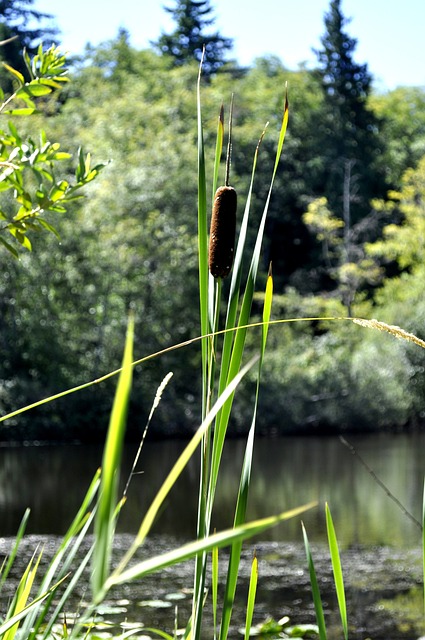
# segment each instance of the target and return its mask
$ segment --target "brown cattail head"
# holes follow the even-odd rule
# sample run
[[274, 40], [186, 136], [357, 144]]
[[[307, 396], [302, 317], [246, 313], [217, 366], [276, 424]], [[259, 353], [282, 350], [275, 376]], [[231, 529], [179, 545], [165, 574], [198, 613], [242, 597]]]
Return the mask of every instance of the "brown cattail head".
[[231, 269], [233, 263], [236, 223], [237, 194], [234, 188], [229, 186], [220, 186], [215, 193], [211, 220], [209, 250], [209, 268], [210, 272], [214, 278], [223, 278], [227, 276]]

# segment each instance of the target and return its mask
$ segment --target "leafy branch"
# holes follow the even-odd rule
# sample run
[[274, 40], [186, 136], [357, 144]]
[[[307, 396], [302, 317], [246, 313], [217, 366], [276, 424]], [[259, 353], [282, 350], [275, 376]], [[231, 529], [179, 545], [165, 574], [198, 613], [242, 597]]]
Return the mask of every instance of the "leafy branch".
[[[21, 136], [13, 121], [9, 121], [6, 130], [0, 129], [0, 192], [2, 196], [0, 203], [0, 243], [15, 257], [19, 257], [16, 242], [29, 251], [33, 248], [27, 232], [45, 230], [58, 235], [55, 227], [43, 217], [46, 212], [66, 213], [66, 205], [80, 196], [79, 190], [94, 179], [105, 164], [98, 164], [92, 167], [90, 154], [85, 155], [80, 148], [78, 152], [78, 162], [73, 178], [69, 179], [68, 168], [62, 169], [61, 163], [71, 159], [72, 154], [61, 150], [59, 143], [49, 141], [44, 130], [39, 131], [38, 139]], [[15, 85], [15, 92], [6, 98], [0, 87], [0, 115], [27, 117], [39, 112], [36, 102], [61, 89], [69, 80], [65, 57], [55, 45], [44, 51], [40, 44], [37, 54], [31, 58], [25, 50], [23, 55], [30, 80], [25, 79], [22, 73], [6, 64], [3, 65], [12, 77]]]

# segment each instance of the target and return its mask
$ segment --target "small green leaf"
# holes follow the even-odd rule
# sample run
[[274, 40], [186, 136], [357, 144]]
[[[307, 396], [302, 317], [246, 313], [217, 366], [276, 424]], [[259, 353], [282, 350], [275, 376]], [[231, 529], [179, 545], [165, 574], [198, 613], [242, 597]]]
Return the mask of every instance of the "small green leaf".
[[6, 63], [3, 62], [3, 65], [6, 70], [16, 78], [17, 78], [20, 84], [23, 85], [25, 81], [24, 76], [18, 71]]
[[16, 227], [9, 227], [9, 231], [23, 247], [30, 251], [32, 250], [32, 246], [30, 241], [26, 235]]
[[67, 190], [69, 186], [69, 184], [67, 181], [63, 180], [58, 184], [53, 186], [49, 194], [49, 198], [51, 202], [55, 202], [63, 197]]
[[42, 218], [37, 218], [38, 223], [44, 228], [48, 231], [52, 233], [53, 233], [59, 240], [60, 236], [56, 229], [49, 223], [44, 219]]
[[14, 137], [18, 145], [22, 144], [22, 140], [18, 132], [16, 127], [13, 122], [9, 121], [8, 124], [8, 125], [10, 131]]
[[28, 116], [34, 114], [38, 112], [36, 108], [26, 107], [22, 108], [18, 108], [6, 111], [4, 113], [15, 116]]
[[14, 257], [18, 259], [19, 258], [19, 254], [17, 250], [1, 236], [0, 237], [0, 242]]
[[67, 152], [57, 152], [48, 157], [52, 160], [56, 160], [59, 161], [70, 159], [72, 156], [73, 155]]
[[50, 94], [52, 92], [52, 88], [44, 84], [42, 84], [37, 80], [33, 80], [30, 84], [26, 84], [16, 92], [16, 97], [20, 98], [24, 98], [25, 96], [38, 97]]

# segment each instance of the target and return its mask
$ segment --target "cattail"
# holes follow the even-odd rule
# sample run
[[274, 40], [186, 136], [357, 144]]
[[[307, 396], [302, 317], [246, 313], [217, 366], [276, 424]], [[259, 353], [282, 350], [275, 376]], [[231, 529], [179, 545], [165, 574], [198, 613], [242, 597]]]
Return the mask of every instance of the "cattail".
[[214, 278], [225, 278], [229, 273], [233, 263], [234, 248], [235, 242], [236, 220], [237, 196], [235, 189], [229, 186], [220, 186], [217, 190], [215, 194], [212, 212], [210, 232], [209, 251], [209, 268], [210, 272]]

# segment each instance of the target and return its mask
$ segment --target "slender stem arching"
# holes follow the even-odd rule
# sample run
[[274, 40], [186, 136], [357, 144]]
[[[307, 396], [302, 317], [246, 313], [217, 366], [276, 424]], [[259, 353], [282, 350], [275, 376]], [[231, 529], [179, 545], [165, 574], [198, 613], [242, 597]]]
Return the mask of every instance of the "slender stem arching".
[[229, 122], [229, 129], [227, 150], [226, 157], [225, 181], [225, 186], [229, 186], [230, 172], [231, 159], [232, 147], [232, 135], [233, 113], [233, 101], [234, 97], [232, 93], [230, 105]]

